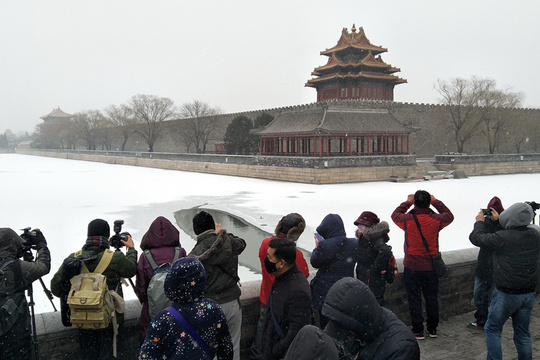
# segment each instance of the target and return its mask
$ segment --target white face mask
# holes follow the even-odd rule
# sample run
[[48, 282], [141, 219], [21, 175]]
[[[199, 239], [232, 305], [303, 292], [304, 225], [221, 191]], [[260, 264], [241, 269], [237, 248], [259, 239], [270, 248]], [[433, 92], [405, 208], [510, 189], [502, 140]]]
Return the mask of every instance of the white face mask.
[[358, 234], [362, 234], [367, 227], [365, 225], [359, 224], [357, 227], [357, 232]]

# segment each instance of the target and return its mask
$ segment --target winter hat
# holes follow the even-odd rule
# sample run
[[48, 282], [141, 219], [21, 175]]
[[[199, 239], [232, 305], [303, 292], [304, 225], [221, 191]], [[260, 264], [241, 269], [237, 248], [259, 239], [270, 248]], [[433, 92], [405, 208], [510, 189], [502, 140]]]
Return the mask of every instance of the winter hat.
[[101, 236], [109, 238], [110, 234], [110, 229], [109, 224], [104, 220], [100, 219], [96, 219], [91, 221], [88, 225], [88, 230], [87, 235], [88, 237], [95, 236]]
[[201, 211], [194, 216], [193, 221], [193, 228], [195, 235], [198, 235], [206, 231], [211, 229], [215, 229], [215, 223], [213, 218], [209, 213], [205, 211]]
[[488, 209], [493, 208], [499, 214], [501, 214], [504, 210], [504, 208], [500, 199], [496, 196], [494, 196], [490, 201], [487, 206]]
[[364, 225], [368, 227], [372, 227], [373, 225], [377, 224], [381, 221], [380, 220], [376, 214], [372, 212], [368, 211], [365, 211], [361, 213], [361, 214], [358, 218], [354, 223], [354, 225]]
[[300, 237], [304, 230], [306, 225], [304, 218], [300, 214], [296, 213], [290, 213], [282, 218], [278, 223], [275, 230], [275, 234], [285, 237], [290, 240], [295, 241]]
[[173, 263], [169, 272], [167, 275], [163, 286], [165, 294], [171, 301], [181, 303], [192, 302], [201, 297], [206, 287], [206, 277], [204, 268], [201, 262], [191, 257], [185, 257], [179, 259]]
[[158, 216], [152, 223], [149, 228], [147, 232], [143, 235], [140, 246], [144, 250], [154, 248], [167, 246], [171, 247], [176, 247], [180, 246], [179, 236], [179, 232], [173, 224], [169, 220], [162, 216]]
[[357, 334], [356, 338], [366, 343], [370, 343], [379, 335], [382, 330], [383, 320], [383, 312], [375, 297], [367, 285], [356, 278], [346, 277], [339, 280], [331, 287], [326, 296], [322, 310], [322, 314], [330, 320], [325, 330], [326, 333], [332, 336], [333, 331], [337, 334], [342, 333], [344, 328], [348, 330], [345, 333], [352, 331]]

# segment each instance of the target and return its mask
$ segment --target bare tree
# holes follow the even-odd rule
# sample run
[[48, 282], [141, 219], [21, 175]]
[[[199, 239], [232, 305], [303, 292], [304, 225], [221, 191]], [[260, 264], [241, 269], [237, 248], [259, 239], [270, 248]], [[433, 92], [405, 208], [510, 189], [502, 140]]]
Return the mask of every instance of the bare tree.
[[96, 150], [96, 147], [100, 140], [100, 133], [106, 126], [106, 120], [102, 113], [98, 110], [89, 110], [91, 111], [80, 112], [73, 115], [74, 130], [77, 135], [77, 137], [84, 141], [88, 150]]
[[192, 144], [195, 145], [197, 153], [205, 153], [207, 145], [216, 127], [216, 121], [211, 117], [222, 113], [218, 107], [212, 107], [207, 103], [197, 100], [190, 103], [184, 103], [180, 110], [180, 117], [185, 118], [180, 129], [180, 135], [188, 149]]
[[481, 119], [484, 126], [481, 132], [487, 140], [489, 153], [492, 155], [499, 146], [506, 131], [511, 116], [509, 112], [505, 111], [505, 108], [515, 108], [521, 105], [523, 97], [523, 93], [514, 93], [507, 89], [503, 90], [489, 88], [484, 92], [479, 101]]
[[173, 101], [167, 98], [140, 94], [132, 97], [128, 105], [130, 109], [137, 126], [134, 127], [134, 131], [143, 137], [147, 144], [149, 152], [153, 152], [155, 143], [160, 136], [163, 128], [163, 121], [170, 120], [174, 117], [175, 110]]
[[133, 113], [130, 107], [126, 105], [122, 105], [118, 106], [114, 105], [109, 105], [105, 110], [109, 119], [113, 125], [122, 136], [123, 140], [121, 147], [121, 151], [125, 150], [126, 143], [134, 132], [133, 125], [136, 123], [133, 117]]

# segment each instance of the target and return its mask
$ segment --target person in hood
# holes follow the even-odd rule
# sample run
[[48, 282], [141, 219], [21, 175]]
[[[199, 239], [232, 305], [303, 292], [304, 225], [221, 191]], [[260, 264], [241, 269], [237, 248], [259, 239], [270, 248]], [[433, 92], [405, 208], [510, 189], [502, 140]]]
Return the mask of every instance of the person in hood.
[[[261, 357], [261, 352], [263, 325], [264, 319], [266, 315], [268, 299], [275, 276], [267, 272], [264, 264], [267, 257], [268, 247], [269, 242], [275, 238], [285, 238], [290, 240], [296, 242], [305, 229], [306, 225], [304, 218], [299, 213], [289, 213], [281, 218], [277, 224], [275, 230], [275, 235], [264, 239], [261, 244], [259, 250], [259, 256], [261, 267], [262, 278], [259, 297], [260, 303], [260, 312], [253, 343], [252, 342], [251, 349], [250, 360], [259, 360]], [[296, 266], [300, 269], [307, 279], [310, 275], [308, 265], [301, 251], [296, 247]]]
[[356, 278], [364, 282], [371, 289], [380, 305], [384, 305], [384, 294], [387, 281], [385, 275], [388, 264], [392, 255], [392, 248], [387, 244], [389, 240], [389, 224], [385, 221], [381, 221], [375, 213], [368, 211], [364, 211], [353, 224], [357, 226], [356, 235], [358, 242], [358, 263], [356, 269]]
[[219, 304], [226, 317], [234, 348], [234, 360], [240, 360], [240, 349], [242, 314], [240, 299], [241, 291], [239, 286], [238, 267], [238, 257], [245, 249], [246, 243], [243, 239], [232, 234], [221, 228], [221, 224], [216, 224], [210, 213], [202, 211], [193, 216], [193, 229], [197, 239], [196, 244], [188, 256], [198, 259], [203, 264], [206, 274], [207, 284], [205, 295]]
[[[427, 317], [426, 322], [427, 333], [430, 338], [436, 338], [439, 321], [439, 301], [438, 297], [439, 287], [439, 279], [433, 270], [433, 256], [439, 252], [439, 232], [453, 221], [454, 217], [452, 213], [443, 202], [437, 199], [426, 191], [420, 189], [414, 194], [409, 194], [406, 201], [402, 202], [394, 211], [391, 216], [395, 224], [405, 232], [403, 266], [404, 264], [403, 280], [407, 293], [412, 330], [417, 340], [424, 340], [424, 319], [422, 309], [422, 293], [424, 297]], [[426, 239], [428, 251], [421, 235]], [[432, 205], [438, 213], [431, 210]], [[415, 206], [409, 211], [407, 210], [413, 205]]]
[[[10, 228], [0, 228], [0, 272], [4, 282], [7, 301], [2, 306], [0, 313], [1, 318], [0, 323], [0, 359], [31, 359], [31, 318], [27, 300], [24, 292], [31, 283], [50, 272], [50, 254], [45, 238], [39, 228], [27, 233], [27, 240], [18, 235]], [[27, 253], [31, 249], [25, 247], [30, 244], [33, 249], [37, 250], [37, 256], [35, 261], [23, 256], [26, 249]], [[23, 257], [23, 261], [18, 258]]]
[[417, 342], [410, 330], [393, 312], [380, 306], [374, 295], [366, 284], [355, 278], [347, 277], [338, 281], [332, 286], [327, 295], [322, 309], [323, 315], [330, 319], [324, 331], [311, 325], [305, 326], [298, 334], [290, 346], [284, 359], [288, 360], [328, 359], [333, 360], [367, 359], [388, 360], [420, 360], [420, 350]]
[[180, 246], [179, 232], [173, 224], [169, 220], [162, 216], [158, 216], [152, 223], [147, 232], [143, 235], [140, 246], [144, 253], [139, 258], [137, 266], [136, 287], [137, 296], [142, 305], [138, 326], [140, 343], [142, 344], [146, 336], [147, 329], [151, 319], [148, 300], [147, 291], [149, 283], [153, 275], [154, 270], [147, 259], [150, 255], [158, 266], [166, 264], [172, 265], [175, 255], [179, 258], [186, 256], [186, 250]]
[[514, 342], [519, 359], [532, 359], [532, 346], [529, 329], [532, 310], [535, 302], [536, 287], [538, 275], [537, 263], [540, 251], [540, 234], [538, 226], [530, 224], [534, 216], [534, 211], [527, 203], [515, 203], [499, 215], [493, 208], [491, 217], [498, 220], [503, 229], [493, 233], [486, 224], [482, 210], [477, 215], [473, 230], [469, 237], [472, 244], [492, 251], [493, 257], [493, 280], [495, 285], [488, 316], [484, 329], [486, 341], [488, 359], [502, 359], [501, 336], [502, 330], [506, 321], [511, 317], [514, 334]]
[[[476, 321], [470, 323], [466, 326], [483, 330], [488, 316], [490, 298], [493, 290], [493, 276], [492, 252], [489, 248], [480, 247], [478, 254], [475, 272], [475, 278], [473, 296], [474, 302], [477, 309], [474, 314]], [[486, 230], [492, 233], [503, 229], [499, 222], [498, 215], [496, 219], [494, 214], [501, 214], [504, 210], [501, 200], [495, 195], [489, 202], [486, 208], [491, 214], [484, 214], [484, 222]]]
[[[226, 319], [218, 304], [214, 301], [203, 296], [206, 285], [206, 279], [205, 270], [200, 261], [190, 257], [178, 258], [165, 278], [164, 289], [166, 296], [173, 302], [170, 308], [160, 311], [151, 322], [139, 354], [138, 360], [157, 360], [168, 359], [172, 360], [189, 359], [208, 359], [229, 360], [233, 359], [233, 347]], [[185, 320], [189, 326], [184, 326], [175, 316], [175, 312], [179, 313]]]
[[344, 277], [354, 277], [354, 269], [358, 259], [358, 242], [354, 239], [347, 238], [343, 222], [340, 216], [336, 214], [328, 214], [316, 229], [321, 238], [321, 241], [315, 235], [315, 246], [310, 259], [311, 265], [318, 270], [315, 277], [311, 281], [310, 285], [312, 290], [312, 305], [317, 315], [320, 328], [325, 327], [328, 320], [321, 312], [326, 295], [328, 291], [335, 282]]

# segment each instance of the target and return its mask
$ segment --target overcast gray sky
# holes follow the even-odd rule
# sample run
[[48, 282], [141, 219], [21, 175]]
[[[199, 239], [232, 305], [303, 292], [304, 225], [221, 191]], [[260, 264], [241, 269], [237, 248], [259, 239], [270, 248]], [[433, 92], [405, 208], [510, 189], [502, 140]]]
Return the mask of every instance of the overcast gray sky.
[[496, 80], [499, 87], [510, 87], [525, 94], [524, 107], [540, 108], [540, 83], [538, 75], [540, 60], [540, 2], [533, 0], [522, 1], [494, 0], [380, 0], [376, 1], [346, 0], [200, 0], [196, 1], [140, 0], [3, 0], [0, 4], [0, 110], [0, 134], [6, 129], [32, 132], [42, 116], [59, 106], [64, 112], [73, 113], [88, 110], [102, 110], [109, 105], [125, 104], [134, 94], [147, 94], [170, 98], [177, 106], [197, 99], [219, 107], [227, 113], [311, 103], [316, 101], [316, 89], [304, 87], [314, 68], [325, 64], [328, 59], [319, 52], [337, 44], [342, 28], [363, 27], [372, 44], [388, 48], [382, 60], [402, 70], [396, 74], [409, 82], [395, 87], [394, 99], [401, 102], [437, 103], [439, 97], [433, 86], [438, 79], [477, 76]]

